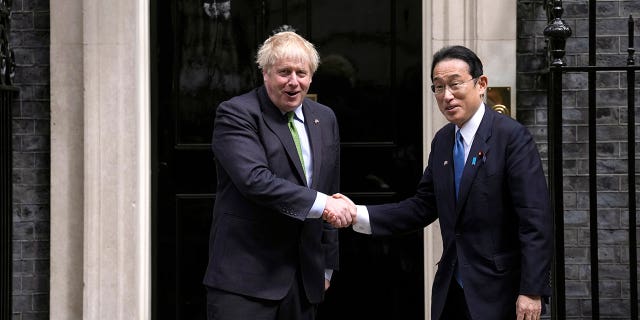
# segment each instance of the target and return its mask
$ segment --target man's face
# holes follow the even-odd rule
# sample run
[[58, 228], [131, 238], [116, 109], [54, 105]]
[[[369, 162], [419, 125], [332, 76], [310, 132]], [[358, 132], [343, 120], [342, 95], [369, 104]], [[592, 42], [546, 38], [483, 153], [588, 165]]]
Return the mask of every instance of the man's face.
[[285, 58], [278, 61], [267, 70], [263, 70], [263, 80], [270, 100], [283, 112], [289, 112], [301, 105], [303, 99], [306, 95], [312, 80], [312, 75], [310, 71], [309, 64], [297, 59], [289, 59]]
[[485, 92], [487, 85], [487, 77], [483, 75], [475, 79], [469, 74], [469, 67], [466, 62], [458, 59], [450, 59], [441, 61], [434, 67], [433, 76], [433, 84], [435, 88], [434, 94], [439, 108], [441, 112], [449, 122], [453, 123], [460, 127], [470, 119], [475, 113], [482, 102], [482, 96]]

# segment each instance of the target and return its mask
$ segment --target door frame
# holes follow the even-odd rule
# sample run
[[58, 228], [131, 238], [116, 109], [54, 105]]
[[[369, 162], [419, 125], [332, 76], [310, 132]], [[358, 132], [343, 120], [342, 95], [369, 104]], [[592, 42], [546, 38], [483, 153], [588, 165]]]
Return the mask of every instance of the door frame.
[[[51, 284], [50, 299], [50, 319], [108, 318], [113, 319], [151, 319], [151, 209], [151, 150], [153, 138], [150, 134], [150, 61], [149, 0], [117, 0], [108, 3], [96, 0], [64, 0], [51, 7], [51, 45], [50, 50], [51, 72]], [[515, 66], [515, 4], [511, 1], [423, 0], [423, 79], [429, 79], [430, 60], [434, 49], [450, 43], [466, 44], [482, 57], [491, 51], [491, 60], [485, 60], [487, 72], [498, 85], [515, 87], [515, 71], [504, 70], [504, 66]], [[434, 224], [425, 230], [425, 314], [429, 315], [431, 280], [435, 271], [435, 262], [441, 249], [438, 226]], [[425, 84], [423, 98], [423, 154], [427, 156], [434, 131], [444, 123]], [[507, 19], [495, 19], [493, 12], [506, 12]], [[512, 90], [512, 105], [515, 105], [515, 90]], [[113, 178], [99, 173], [114, 173]], [[508, 48], [496, 52], [495, 47]], [[465, 20], [463, 28], [458, 24]]]

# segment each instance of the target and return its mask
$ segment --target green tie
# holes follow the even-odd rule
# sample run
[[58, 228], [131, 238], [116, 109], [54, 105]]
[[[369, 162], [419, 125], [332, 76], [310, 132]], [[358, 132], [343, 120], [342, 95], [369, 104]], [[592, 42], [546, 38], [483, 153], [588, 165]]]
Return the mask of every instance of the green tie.
[[305, 171], [305, 166], [301, 148], [299, 136], [296, 129], [294, 122], [295, 120], [295, 116], [294, 112], [289, 112], [287, 113], [288, 121], [288, 126], [293, 138], [297, 151], [303, 170], [303, 174]]

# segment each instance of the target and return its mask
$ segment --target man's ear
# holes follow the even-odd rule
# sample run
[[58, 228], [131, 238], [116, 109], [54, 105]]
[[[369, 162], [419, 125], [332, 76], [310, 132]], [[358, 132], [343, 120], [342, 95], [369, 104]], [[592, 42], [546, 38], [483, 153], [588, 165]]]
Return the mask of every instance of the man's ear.
[[481, 95], [485, 95], [488, 87], [488, 78], [486, 75], [482, 75], [478, 77], [477, 85], [479, 88], [480, 93]]

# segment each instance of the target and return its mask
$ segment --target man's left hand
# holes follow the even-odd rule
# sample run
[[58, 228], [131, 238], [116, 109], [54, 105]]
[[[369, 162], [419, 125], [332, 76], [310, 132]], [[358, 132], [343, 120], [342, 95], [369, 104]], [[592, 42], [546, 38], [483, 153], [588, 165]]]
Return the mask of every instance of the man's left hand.
[[517, 300], [516, 305], [517, 320], [539, 320], [541, 312], [542, 306], [542, 300], [540, 296], [519, 295]]

